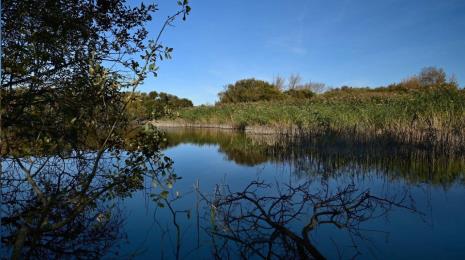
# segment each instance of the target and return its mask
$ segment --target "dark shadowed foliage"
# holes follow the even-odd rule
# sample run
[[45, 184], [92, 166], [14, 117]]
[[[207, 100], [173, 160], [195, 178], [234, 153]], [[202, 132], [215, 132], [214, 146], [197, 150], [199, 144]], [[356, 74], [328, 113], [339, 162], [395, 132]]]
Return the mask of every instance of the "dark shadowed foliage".
[[154, 91], [147, 93], [127, 93], [126, 95], [132, 95], [132, 102], [128, 105], [127, 110], [127, 114], [130, 120], [144, 121], [142, 120], [151, 120], [160, 118], [164, 116], [172, 116], [175, 111], [179, 109], [184, 108], [193, 107], [193, 104], [191, 100], [184, 98], [180, 98], [174, 95], [169, 94], [162, 92], [158, 93]]
[[135, 90], [151, 72], [156, 75], [158, 60], [171, 57], [172, 48], [160, 45], [160, 34], [180, 16], [185, 18], [190, 10], [187, 1], [178, 2], [178, 11], [166, 19], [156, 40], [147, 39], [146, 23], [151, 20], [154, 12], [158, 10], [156, 4], [131, 6], [124, 0], [112, 0], [92, 1], [73, 0], [69, 1], [5, 0], [2, 4], [2, 18], [1, 129], [0, 133], [2, 210], [1, 230], [2, 238], [2, 255], [9, 255], [12, 259], [29, 258], [52, 258], [73, 257], [94, 259], [104, 255], [122, 236], [119, 230], [122, 220], [118, 212], [118, 207], [109, 202], [113, 198], [129, 196], [132, 192], [143, 187], [142, 178], [147, 174], [154, 178], [167, 176], [167, 183], [178, 179], [170, 173], [171, 161], [159, 152], [159, 134], [149, 127], [129, 141], [125, 140], [123, 134], [130, 132], [126, 110], [132, 98], [123, 94], [121, 90]]

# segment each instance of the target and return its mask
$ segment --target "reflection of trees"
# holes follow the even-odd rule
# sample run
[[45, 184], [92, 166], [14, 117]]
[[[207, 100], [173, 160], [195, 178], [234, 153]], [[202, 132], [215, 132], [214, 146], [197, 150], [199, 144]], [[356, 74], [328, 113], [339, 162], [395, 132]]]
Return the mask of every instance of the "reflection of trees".
[[324, 255], [314, 244], [315, 238], [311, 237], [313, 232], [323, 226], [332, 226], [337, 228], [340, 232], [345, 231], [350, 235], [356, 255], [361, 253], [356, 245], [361, 239], [365, 239], [362, 224], [366, 222], [387, 214], [391, 208], [396, 207], [405, 209], [411, 212], [416, 212], [415, 208], [405, 200], [406, 193], [379, 197], [367, 190], [362, 190], [351, 184], [332, 189], [325, 183], [319, 183], [316, 187], [308, 181], [297, 185], [270, 185], [260, 181], [253, 181], [242, 190], [238, 192], [232, 192], [228, 186], [218, 188], [212, 197], [204, 196], [210, 208], [209, 218], [211, 224], [207, 227], [207, 231], [212, 237], [215, 256], [219, 258], [231, 257], [235, 258], [240, 257], [246, 259], [256, 257], [267, 259], [273, 258], [282, 259], [307, 259], [311, 258], [324, 259]]
[[[97, 258], [105, 254], [115, 241], [121, 238], [120, 227], [122, 223], [117, 207], [106, 206], [103, 199], [95, 191], [98, 187], [93, 187], [94, 192], [87, 192], [93, 199], [92, 203], [87, 202], [85, 197], [69, 182], [67, 186], [63, 181], [59, 181], [55, 187], [48, 181], [39, 184], [48, 190], [40, 192], [42, 200], [30, 192], [24, 180], [16, 179], [11, 175], [5, 183], [8, 188], [3, 192], [2, 221], [2, 245], [8, 247], [13, 247], [12, 257], [22, 256], [28, 258], [57, 258], [75, 256], [79, 258]], [[66, 178], [66, 173], [59, 173], [57, 178]], [[45, 170], [44, 173], [56, 175], [50, 170]], [[107, 187], [99, 185], [101, 190], [107, 190]], [[69, 187], [63, 188], [57, 188], [60, 185]]]
[[216, 129], [200, 129], [202, 130], [191, 128], [174, 128], [167, 131], [167, 142], [165, 143], [165, 147], [170, 147], [178, 145], [182, 143], [191, 143], [199, 145], [219, 145], [219, 151], [225, 154], [229, 160], [232, 160], [237, 163], [243, 165], [253, 166], [267, 161], [268, 159], [266, 154], [262, 148], [266, 148], [258, 143], [250, 144], [251, 140], [243, 133], [236, 131], [226, 130], [220, 131]]
[[[105, 197], [110, 197], [112, 193], [117, 194], [116, 190], [123, 190], [122, 185], [127, 186], [119, 180], [114, 182], [108, 177], [109, 173], [100, 167], [94, 174], [88, 169], [93, 167], [93, 163], [81, 158], [76, 160], [56, 158], [39, 159], [29, 162], [24, 159], [19, 159], [9, 162], [4, 172], [3, 181], [4, 189], [3, 193], [2, 222], [2, 243], [8, 247], [13, 247], [12, 257], [24, 256], [41, 258], [70, 256], [75, 255], [79, 257], [98, 257], [105, 253], [108, 248], [119, 235], [119, 226], [121, 222], [114, 209], [105, 206]], [[123, 189], [131, 190], [131, 186]]]
[[51, 156], [40, 158], [27, 157], [23, 158], [6, 158], [3, 163], [2, 180], [2, 245], [13, 248], [11, 254], [13, 258], [21, 256], [41, 258], [71, 256], [77, 256], [81, 258], [94, 258], [104, 255], [122, 235], [119, 230], [122, 220], [117, 207], [114, 203], [114, 198], [123, 198], [135, 191], [143, 188], [143, 180], [145, 176], [161, 178], [163, 182], [171, 185], [177, 178], [170, 170], [172, 162], [159, 153], [157, 133], [140, 135], [132, 144], [139, 149], [124, 153], [116, 148], [109, 148], [99, 152], [90, 152], [76, 151], [66, 156]]
[[404, 147], [390, 147], [377, 144], [356, 145], [335, 139], [315, 139], [309, 140], [302, 138], [273, 135], [252, 135], [230, 131], [211, 129], [178, 129], [167, 129], [167, 147], [186, 142], [202, 145], [208, 144], [213, 145], [219, 145], [219, 151], [226, 154], [227, 158], [239, 164], [252, 166], [266, 162], [283, 163], [290, 164], [295, 174], [303, 177], [310, 174], [314, 174], [326, 176], [332, 176], [349, 173], [356, 174], [375, 172], [395, 179], [400, 178], [414, 183], [423, 182], [429, 182], [446, 186], [456, 181], [462, 181], [464, 177], [465, 159], [462, 154], [438, 154], [430, 151]]

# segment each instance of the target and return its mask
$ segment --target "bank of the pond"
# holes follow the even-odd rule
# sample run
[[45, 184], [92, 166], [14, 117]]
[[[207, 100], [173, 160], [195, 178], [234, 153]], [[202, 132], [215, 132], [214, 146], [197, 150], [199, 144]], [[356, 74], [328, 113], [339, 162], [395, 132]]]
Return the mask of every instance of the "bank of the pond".
[[246, 126], [227, 124], [196, 123], [185, 121], [181, 119], [175, 120], [161, 120], [151, 121], [150, 123], [157, 127], [164, 128], [197, 128], [218, 129], [240, 131], [253, 134], [266, 135], [299, 135], [305, 133], [297, 127], [281, 127], [273, 126], [275, 127], [267, 126]]
[[153, 122], [156, 126], [165, 127], [185, 127], [231, 129], [238, 129], [246, 132], [258, 134], [283, 134], [313, 136], [333, 135], [357, 142], [381, 142], [389, 144], [400, 144], [439, 148], [443, 150], [465, 151], [465, 98], [464, 91], [458, 90], [443, 90], [439, 91], [424, 91], [408, 93], [361, 92], [343, 92], [336, 95], [322, 95], [311, 100], [260, 102], [228, 104], [212, 106], [202, 106], [180, 110], [178, 118], [160, 120]]

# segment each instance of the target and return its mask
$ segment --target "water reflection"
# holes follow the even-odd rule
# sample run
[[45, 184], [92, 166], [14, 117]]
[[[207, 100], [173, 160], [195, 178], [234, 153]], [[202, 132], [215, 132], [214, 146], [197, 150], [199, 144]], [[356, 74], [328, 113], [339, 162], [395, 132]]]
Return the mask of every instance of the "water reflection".
[[465, 175], [465, 154], [438, 154], [430, 151], [405, 147], [370, 145], [358, 145], [350, 144], [334, 138], [308, 139], [275, 135], [253, 135], [240, 132], [211, 129], [179, 128], [164, 129], [167, 135], [166, 147], [176, 146], [182, 143], [188, 143], [200, 145], [219, 145], [218, 151], [226, 156], [227, 160], [233, 161], [237, 164], [249, 166], [255, 166], [268, 162], [290, 164], [295, 175], [303, 177], [311, 175], [336, 176], [352, 174], [371, 174], [376, 173], [391, 179], [401, 179], [413, 183], [430, 183], [447, 187], [456, 182], [463, 183]]
[[[447, 233], [453, 230], [464, 230], [465, 226], [454, 221], [465, 212], [459, 208], [463, 201], [460, 197], [465, 171], [465, 159], [463, 154], [437, 154], [424, 150], [399, 147], [360, 145], [349, 144], [336, 139], [305, 140], [281, 136], [263, 135], [249, 135], [237, 132], [211, 129], [167, 129], [166, 147], [174, 150], [193, 149], [190, 155], [196, 157], [198, 162], [212, 159], [206, 151], [216, 150], [218, 154], [223, 154], [224, 165], [242, 165], [248, 167], [234, 168], [236, 172], [267, 172], [260, 175], [268, 180], [258, 180], [240, 174], [242, 180], [238, 181], [234, 178], [224, 181], [217, 180], [214, 193], [210, 185], [198, 191], [202, 196], [201, 227], [204, 233], [204, 247], [190, 247], [201, 251], [196, 257], [235, 258], [349, 258], [432, 257], [440, 255], [451, 257], [464, 256], [465, 252], [458, 246], [463, 239], [455, 236], [455, 240]], [[441, 195], [440, 189], [451, 199], [438, 199]], [[190, 197], [186, 206], [198, 203]], [[411, 223], [408, 228], [400, 229], [405, 223]], [[412, 239], [421, 244], [413, 247]], [[422, 249], [425, 244], [430, 245], [430, 249]], [[289, 178], [281, 173], [289, 171]], [[445, 248], [456, 248], [450, 252]], [[411, 245], [406, 248], [400, 245]]]
[[92, 173], [93, 164], [87, 161], [90, 157], [80, 154], [76, 154], [74, 159], [64, 159], [57, 157], [7, 160], [4, 164], [2, 199], [2, 245], [11, 248], [11, 258], [23, 257], [30, 258], [67, 257], [75, 255], [79, 257], [94, 258], [101, 256], [113, 245], [114, 241], [122, 237], [120, 233], [122, 218], [118, 208], [110, 203], [105, 203], [106, 199], [112, 196], [120, 196], [124, 192], [129, 192], [137, 187], [136, 183], [122, 187], [123, 180], [111, 180], [106, 177], [106, 171], [102, 168]]
[[[209, 216], [211, 224], [205, 228], [212, 237], [215, 256], [220, 259], [231, 258], [295, 259], [325, 259], [324, 253], [319, 250], [312, 235], [316, 230], [326, 225], [336, 228], [341, 232], [346, 232], [350, 237], [352, 244], [352, 255], [344, 255], [344, 258], [353, 258], [363, 253], [359, 242], [368, 238], [363, 234], [368, 231], [363, 228], [364, 223], [387, 215], [393, 207], [402, 209], [409, 213], [421, 213], [417, 211], [413, 202], [407, 199], [408, 191], [395, 194], [376, 195], [368, 189], [364, 190], [359, 188], [355, 183], [332, 187], [325, 181], [316, 183], [309, 181], [293, 184], [284, 184], [278, 183], [272, 184], [259, 180], [250, 182], [243, 190], [233, 192], [228, 185], [218, 186], [214, 194], [208, 198], [202, 195], [211, 210]], [[338, 246], [338, 241], [333, 242]]]
[[[2, 158], [2, 227], [2, 257], [49, 258], [152, 258], [171, 259], [208, 258], [319, 258], [383, 257], [383, 254], [371, 254], [372, 247], [383, 243], [385, 232], [403, 233], [401, 229], [388, 223], [413, 222], [408, 227], [424, 233], [425, 227], [421, 222], [433, 223], [432, 212], [433, 204], [439, 205], [436, 215], [447, 220], [450, 225], [439, 225], [439, 237], [449, 236], [447, 230], [465, 231], [465, 226], [448, 220], [461, 216], [463, 209], [449, 210], [449, 206], [457, 207], [463, 188], [465, 160], [461, 154], [433, 154], [426, 151], [395, 147], [364, 146], [342, 143], [338, 140], [309, 140], [267, 135], [249, 135], [238, 132], [207, 129], [168, 129], [162, 146], [174, 161], [174, 171], [172, 161], [159, 152], [160, 135], [156, 134], [147, 139], [135, 141], [124, 149], [115, 147], [103, 150], [69, 151], [61, 155], [10, 157]], [[435, 188], [449, 192], [454, 201], [434, 202]], [[225, 170], [235, 173], [227, 180], [221, 177]], [[464, 238], [454, 237], [455, 244], [461, 244]], [[429, 192], [427, 199], [423, 196], [423, 187]], [[464, 256], [465, 252], [459, 249], [457, 255]], [[366, 247], [366, 241], [373, 241]]]
[[160, 184], [172, 185], [177, 178], [171, 171], [172, 161], [160, 154], [152, 135], [143, 135], [150, 140], [143, 140], [141, 135], [141, 139], [135, 139], [133, 143], [137, 147], [128, 152], [115, 147], [104, 148], [92, 151], [73, 150], [62, 154], [18, 157], [6, 155], [2, 158], [1, 184], [2, 182], [1, 228], [2, 246], [1, 255], [12, 259], [27, 258], [43, 259], [48, 258], [66, 258], [71, 257], [95, 259], [110, 254], [118, 254], [117, 245], [126, 236], [122, 229], [125, 215], [120, 208], [119, 199], [131, 197], [134, 192], [144, 189], [146, 178], [156, 178]]

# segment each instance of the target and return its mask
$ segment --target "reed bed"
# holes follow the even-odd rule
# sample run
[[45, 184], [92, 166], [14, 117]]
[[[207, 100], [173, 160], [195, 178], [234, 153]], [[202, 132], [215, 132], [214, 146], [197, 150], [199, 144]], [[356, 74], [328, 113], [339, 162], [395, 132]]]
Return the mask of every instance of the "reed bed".
[[280, 132], [311, 136], [335, 135], [358, 143], [371, 142], [379, 142], [396, 144], [405, 144], [448, 151], [465, 151], [465, 92], [461, 90], [443, 89], [445, 90], [428, 90], [405, 93], [355, 92], [323, 94], [309, 100], [241, 103], [212, 106], [202, 106], [180, 110], [177, 118], [171, 119], [170, 123], [184, 125], [222, 125], [240, 129], [276, 129]]

